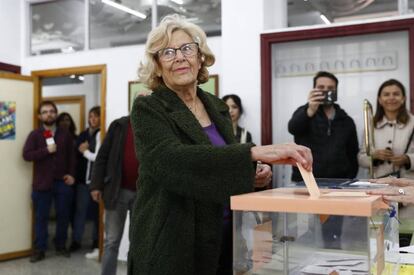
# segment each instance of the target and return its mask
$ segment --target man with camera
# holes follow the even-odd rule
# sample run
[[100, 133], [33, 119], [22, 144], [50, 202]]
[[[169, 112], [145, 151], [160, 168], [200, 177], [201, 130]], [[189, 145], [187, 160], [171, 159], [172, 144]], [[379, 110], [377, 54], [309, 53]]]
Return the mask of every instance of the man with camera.
[[[293, 135], [296, 143], [302, 145], [309, 147], [312, 151], [313, 157], [313, 173], [316, 178], [355, 178], [358, 171], [358, 166], [357, 155], [359, 150], [357, 134], [355, 124], [351, 117], [336, 103], [337, 97], [338, 80], [331, 72], [319, 71], [313, 79], [313, 88], [310, 92], [308, 98], [308, 103], [298, 108], [294, 113], [288, 124], [288, 130]], [[339, 247], [338, 238], [341, 232], [342, 219], [330, 218], [322, 227], [325, 242], [325, 246], [334, 247]], [[292, 181], [297, 182], [303, 181], [297, 168], [293, 167]], [[334, 224], [333, 228], [330, 224]]]

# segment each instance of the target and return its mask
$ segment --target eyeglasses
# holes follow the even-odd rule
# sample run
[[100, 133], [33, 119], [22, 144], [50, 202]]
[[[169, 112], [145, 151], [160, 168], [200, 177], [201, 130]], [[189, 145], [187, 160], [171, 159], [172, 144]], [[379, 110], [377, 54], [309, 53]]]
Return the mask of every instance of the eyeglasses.
[[182, 54], [186, 57], [191, 57], [197, 54], [198, 50], [198, 43], [194, 42], [190, 43], [188, 43], [184, 44], [178, 48], [165, 48], [158, 51], [158, 56], [160, 60], [165, 61], [169, 61], [173, 60], [176, 56], [177, 52], [177, 50], [180, 50]]

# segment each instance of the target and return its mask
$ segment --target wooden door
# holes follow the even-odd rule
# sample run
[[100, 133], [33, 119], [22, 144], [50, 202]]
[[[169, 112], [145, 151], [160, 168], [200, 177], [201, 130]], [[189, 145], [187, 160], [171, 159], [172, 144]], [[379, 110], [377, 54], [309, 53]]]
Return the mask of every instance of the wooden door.
[[32, 230], [31, 187], [32, 180], [33, 166], [31, 162], [24, 161], [22, 155], [23, 147], [27, 137], [34, 128], [36, 123], [35, 119], [37, 111], [37, 99], [34, 89], [33, 77], [22, 76], [8, 73], [0, 73], [0, 260], [10, 259], [30, 255], [32, 247]]

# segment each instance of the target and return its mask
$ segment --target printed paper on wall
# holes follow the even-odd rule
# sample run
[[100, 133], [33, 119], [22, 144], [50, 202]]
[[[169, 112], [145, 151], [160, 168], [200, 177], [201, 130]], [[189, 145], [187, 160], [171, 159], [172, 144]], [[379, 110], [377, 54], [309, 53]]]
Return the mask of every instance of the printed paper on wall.
[[16, 130], [16, 102], [14, 101], [0, 101], [0, 140], [15, 140]]

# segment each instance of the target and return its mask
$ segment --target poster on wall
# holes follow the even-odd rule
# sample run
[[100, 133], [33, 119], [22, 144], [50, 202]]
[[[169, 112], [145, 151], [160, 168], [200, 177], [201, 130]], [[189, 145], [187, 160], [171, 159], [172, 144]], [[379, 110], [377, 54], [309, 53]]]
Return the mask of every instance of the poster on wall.
[[15, 140], [16, 130], [16, 102], [14, 101], [0, 101], [0, 140]]

